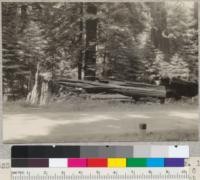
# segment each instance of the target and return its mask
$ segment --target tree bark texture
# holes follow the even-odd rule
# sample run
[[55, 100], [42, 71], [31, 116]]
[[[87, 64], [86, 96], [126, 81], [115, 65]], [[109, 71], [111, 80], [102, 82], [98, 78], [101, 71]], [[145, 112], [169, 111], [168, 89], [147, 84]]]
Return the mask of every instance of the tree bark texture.
[[92, 3], [87, 3], [87, 7], [86, 12], [87, 10], [86, 30], [86, 45], [85, 58], [84, 77], [85, 80], [89, 80], [94, 81], [96, 77], [96, 52], [97, 34], [97, 17], [96, 19], [97, 11], [97, 7]]
[[83, 38], [84, 38], [83, 32], [84, 34], [84, 27], [83, 14], [84, 16], [83, 10], [84, 6], [83, 1], [80, 6], [80, 17], [81, 15], [80, 22], [80, 32], [79, 41], [81, 45], [81, 46], [79, 54], [78, 65], [78, 79], [81, 80], [82, 78], [83, 60], [83, 56], [84, 58], [83, 54], [84, 42]]
[[169, 39], [162, 36], [163, 31], [164, 32], [167, 33], [167, 13], [165, 7], [165, 3], [163, 2], [155, 2], [157, 3], [152, 3], [150, 4], [151, 16], [153, 20], [153, 27], [151, 30], [151, 38], [154, 43], [155, 47], [163, 51], [164, 52], [169, 53], [170, 51], [170, 44]]

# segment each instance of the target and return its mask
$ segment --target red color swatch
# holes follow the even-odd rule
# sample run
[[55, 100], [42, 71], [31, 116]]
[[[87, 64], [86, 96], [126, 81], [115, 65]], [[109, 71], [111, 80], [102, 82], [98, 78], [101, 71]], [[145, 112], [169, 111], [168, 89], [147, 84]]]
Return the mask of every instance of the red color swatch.
[[87, 159], [87, 167], [107, 167], [107, 159], [105, 158], [91, 158]]

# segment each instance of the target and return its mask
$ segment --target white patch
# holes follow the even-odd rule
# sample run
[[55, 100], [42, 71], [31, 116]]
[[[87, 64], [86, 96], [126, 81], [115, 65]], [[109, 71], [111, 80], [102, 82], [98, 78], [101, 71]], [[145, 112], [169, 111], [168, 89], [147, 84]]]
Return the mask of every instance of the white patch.
[[107, 127], [115, 129], [120, 129], [120, 127], [115, 125], [107, 125]]
[[79, 114], [82, 116], [88, 116], [90, 114], [82, 113], [84, 114]]
[[130, 114], [126, 116], [129, 116], [127, 117], [136, 118], [147, 119], [151, 118], [151, 117], [143, 115], [137, 114]]
[[169, 116], [182, 118], [189, 119], [198, 119], [198, 115], [199, 117], [198, 113], [193, 112], [195, 113], [181, 112], [173, 111], [175, 112], [171, 112], [170, 111]]

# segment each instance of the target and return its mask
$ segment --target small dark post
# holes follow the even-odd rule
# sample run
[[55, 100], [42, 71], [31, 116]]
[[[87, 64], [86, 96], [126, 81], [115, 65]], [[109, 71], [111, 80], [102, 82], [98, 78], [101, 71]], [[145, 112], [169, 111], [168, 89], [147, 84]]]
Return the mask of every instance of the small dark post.
[[139, 131], [141, 135], [146, 135], [147, 125], [146, 123], [140, 123], [139, 126]]

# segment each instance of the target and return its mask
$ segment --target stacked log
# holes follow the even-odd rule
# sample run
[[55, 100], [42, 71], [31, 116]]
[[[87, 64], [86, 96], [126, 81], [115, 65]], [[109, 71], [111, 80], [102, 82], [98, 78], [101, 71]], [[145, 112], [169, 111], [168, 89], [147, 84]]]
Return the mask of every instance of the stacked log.
[[59, 78], [54, 82], [60, 85], [69, 87], [80, 88], [84, 89], [87, 93], [100, 93], [117, 94], [121, 94], [126, 96], [135, 97], [148, 97], [165, 98], [166, 96], [166, 91], [165, 86], [160, 86], [149, 84], [137, 82], [132, 82], [112, 81], [108, 81], [104, 82], [96, 81], [76, 80], [71, 80], [63, 78]]

